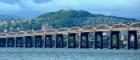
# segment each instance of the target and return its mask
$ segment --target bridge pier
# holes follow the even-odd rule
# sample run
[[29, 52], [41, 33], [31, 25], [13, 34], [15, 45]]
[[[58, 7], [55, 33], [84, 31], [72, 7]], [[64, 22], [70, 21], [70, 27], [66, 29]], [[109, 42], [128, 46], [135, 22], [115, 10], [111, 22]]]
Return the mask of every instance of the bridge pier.
[[6, 40], [8, 39], [4, 38], [0, 38], [0, 47], [5, 48], [6, 46]]
[[76, 48], [76, 33], [69, 33], [68, 40], [68, 48]]
[[20, 47], [20, 48], [24, 47], [24, 38], [22, 37], [16, 37], [16, 47]]
[[64, 38], [63, 34], [56, 34], [56, 48], [64, 48]]
[[14, 48], [15, 46], [15, 38], [13, 37], [8, 37], [7, 40], [7, 47], [10, 48]]
[[53, 46], [53, 42], [52, 35], [45, 35], [45, 49], [47, 47], [52, 48]]
[[81, 32], [80, 41], [80, 48], [89, 48], [89, 43], [88, 36], [89, 32]]
[[[98, 48], [104, 49], [103, 48], [103, 32], [101, 31], [97, 31], [99, 32], [95, 32], [95, 49]], [[98, 41], [98, 39], [99, 39], [99, 40]]]
[[42, 37], [44, 36], [40, 35], [36, 35], [35, 38], [35, 48], [42, 48], [43, 46], [43, 38]]
[[34, 43], [33, 38], [32, 36], [25, 36], [25, 48], [30, 48], [34, 47]]
[[[119, 34], [121, 33], [119, 31], [111, 31], [111, 40], [110, 40], [110, 47], [112, 49], [113, 48], [119, 49], [120, 47], [119, 45], [120, 44], [120, 38], [119, 38]], [[117, 41], [114, 41], [114, 39]], [[115, 38], [116, 38], [116, 39]]]
[[[133, 30], [134, 31], [128, 31], [128, 49], [132, 48], [137, 49], [137, 31]], [[131, 38], [133, 35], [134, 41], [131, 41]]]

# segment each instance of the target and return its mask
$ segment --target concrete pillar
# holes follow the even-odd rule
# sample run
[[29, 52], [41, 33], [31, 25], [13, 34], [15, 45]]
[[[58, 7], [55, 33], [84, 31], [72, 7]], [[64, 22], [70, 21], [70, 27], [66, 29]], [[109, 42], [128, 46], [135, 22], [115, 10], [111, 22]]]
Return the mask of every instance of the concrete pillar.
[[[133, 30], [135, 31], [128, 31], [128, 49], [132, 48], [137, 49], [137, 31]], [[132, 44], [131, 39], [131, 38], [133, 34], [134, 42]], [[131, 45], [132, 45], [132, 46], [131, 47]]]
[[89, 43], [87, 42], [89, 42], [88, 37], [89, 32], [81, 32], [80, 41], [80, 48], [88, 48], [89, 47]]
[[24, 47], [24, 43], [23, 39], [24, 41], [23, 37], [16, 37], [16, 47], [20, 47], [20, 48]]
[[7, 38], [7, 47], [10, 48], [8, 47], [13, 48], [15, 47], [15, 38], [14, 37], [11, 37]]
[[[111, 50], [113, 48], [119, 49], [120, 48], [119, 43], [120, 45], [120, 40], [119, 36], [120, 32], [118, 31], [111, 31], [111, 35], [110, 46]], [[113, 44], [113, 39], [117, 40], [115, 42], [117, 43]], [[115, 37], [115, 38], [114, 39], [114, 37]], [[114, 45], [115, 45], [115, 46], [114, 47]]]
[[43, 40], [41, 35], [36, 35], [35, 38], [35, 48], [42, 48], [43, 46]]
[[56, 48], [63, 48], [64, 46], [64, 38], [63, 34], [56, 34]]
[[34, 42], [32, 36], [25, 36], [25, 48], [30, 48], [34, 47]]
[[[99, 32], [95, 32], [95, 49], [98, 48], [104, 49], [103, 48], [103, 32], [101, 31], [97, 31]], [[100, 40], [99, 41], [99, 39], [100, 39]]]
[[26, 42], [26, 37], [25, 36], [21, 36], [23, 37], [23, 41], [24, 45], [23, 43], [23, 48], [27, 47], [25, 46]]
[[53, 47], [53, 43], [52, 45], [53, 42], [52, 39], [53, 41], [52, 36], [53, 35], [45, 35], [45, 49], [47, 47], [52, 48]]
[[5, 48], [6, 46], [6, 38], [0, 38], [0, 47]]
[[68, 48], [76, 48], [76, 33], [69, 33], [68, 38]]

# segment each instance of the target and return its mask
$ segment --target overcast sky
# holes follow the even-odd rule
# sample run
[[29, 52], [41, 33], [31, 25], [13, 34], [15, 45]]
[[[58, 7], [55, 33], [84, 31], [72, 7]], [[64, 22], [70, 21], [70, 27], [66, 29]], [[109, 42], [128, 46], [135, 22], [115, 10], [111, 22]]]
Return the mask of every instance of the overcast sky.
[[26, 17], [28, 18], [37, 16], [44, 13], [49, 12], [56, 11], [62, 9], [66, 9], [83, 10], [88, 11], [92, 13], [99, 14], [111, 15], [116, 16], [132, 18], [135, 18], [140, 19], [140, 0], [0, 0], [0, 15], [13, 15], [22, 17]]

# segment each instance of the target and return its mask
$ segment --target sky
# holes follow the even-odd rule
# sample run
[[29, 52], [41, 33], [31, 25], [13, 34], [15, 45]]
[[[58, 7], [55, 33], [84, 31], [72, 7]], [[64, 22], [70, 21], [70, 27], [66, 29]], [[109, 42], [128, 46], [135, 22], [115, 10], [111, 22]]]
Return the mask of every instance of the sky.
[[50, 12], [54, 12], [62, 9], [66, 9], [79, 10], [83, 10], [96, 14], [101, 14], [114, 16], [123, 17], [131, 18], [140, 19], [140, 0], [0, 0], [0, 15], [12, 15], [26, 18], [30, 18], [38, 16], [44, 13]]

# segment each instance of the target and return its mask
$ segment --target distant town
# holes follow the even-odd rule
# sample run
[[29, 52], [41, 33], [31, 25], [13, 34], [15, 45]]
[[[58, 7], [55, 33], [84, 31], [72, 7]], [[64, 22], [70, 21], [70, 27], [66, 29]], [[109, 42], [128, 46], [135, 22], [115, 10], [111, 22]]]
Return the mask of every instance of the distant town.
[[86, 11], [80, 10], [60, 10], [56, 12], [51, 12], [43, 14], [35, 18], [29, 19], [24, 19], [13, 17], [4, 17], [4, 16], [0, 18], [0, 23], [1, 21], [0, 26], [0, 32], [13, 32], [20, 31], [35, 30], [41, 30], [52, 29], [63, 28], [67, 27], [68, 28], [76, 26], [81, 27], [82, 27], [86, 25], [94, 25], [92, 26], [107, 24], [111, 25], [115, 24], [119, 24], [123, 23], [124, 24], [128, 24], [138, 22], [140, 22], [140, 20], [129, 18], [118, 17], [112, 16], [107, 16], [99, 14], [92, 14]]

